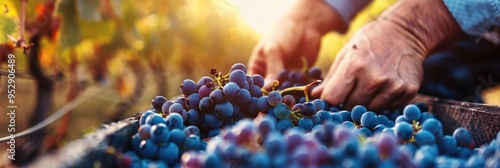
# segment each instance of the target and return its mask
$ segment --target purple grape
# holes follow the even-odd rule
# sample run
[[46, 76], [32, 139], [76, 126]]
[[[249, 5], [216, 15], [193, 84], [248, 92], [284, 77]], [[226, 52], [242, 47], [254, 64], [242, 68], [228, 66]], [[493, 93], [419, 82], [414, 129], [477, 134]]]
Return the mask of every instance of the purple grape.
[[275, 91], [271, 91], [267, 97], [268, 102], [271, 106], [275, 106], [281, 103], [282, 101], [282, 96], [279, 92]]
[[185, 80], [184, 80], [182, 84], [180, 86], [180, 90], [182, 94], [186, 96], [191, 95], [191, 94], [196, 92], [197, 90], [197, 85], [193, 80], [187, 79]]

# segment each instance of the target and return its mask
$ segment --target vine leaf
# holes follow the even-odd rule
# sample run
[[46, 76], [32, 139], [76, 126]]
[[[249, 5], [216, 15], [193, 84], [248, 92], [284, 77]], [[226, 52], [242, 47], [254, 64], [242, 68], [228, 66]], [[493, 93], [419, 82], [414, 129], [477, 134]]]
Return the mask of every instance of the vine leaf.
[[12, 37], [11, 35], [15, 32], [18, 26], [16, 20], [13, 18], [8, 17], [4, 15], [0, 15], [0, 32], [2, 33], [0, 36], [0, 44], [7, 43], [5, 42], [11, 41], [10, 37]]
[[100, 7], [101, 5], [99, 0], [76, 0], [76, 8], [80, 17], [85, 20], [94, 21], [101, 21], [102, 17], [101, 18]]

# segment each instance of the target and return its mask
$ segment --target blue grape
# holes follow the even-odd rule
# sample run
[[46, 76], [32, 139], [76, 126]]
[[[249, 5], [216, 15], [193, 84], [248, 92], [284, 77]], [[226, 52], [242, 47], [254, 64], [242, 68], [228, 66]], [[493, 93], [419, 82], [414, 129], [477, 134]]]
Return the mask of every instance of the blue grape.
[[147, 111], [143, 113], [140, 118], [140, 122], [139, 120], [140, 125], [142, 125], [146, 124], [146, 120], [149, 115], [151, 115], [156, 114], [152, 111]]
[[191, 95], [191, 94], [196, 92], [197, 90], [197, 85], [194, 81], [190, 79], [186, 79], [186, 81], [185, 79], [181, 85], [180, 84], [180, 89], [181, 93], [185, 95], [186, 96]]
[[340, 125], [350, 128], [354, 128], [355, 126], [353, 122], [349, 121], [345, 121]]
[[453, 132], [453, 136], [457, 141], [457, 145], [460, 147], [470, 148], [471, 149], [475, 147], [474, 139], [473, 139], [472, 135], [468, 129], [462, 127], [455, 129], [455, 131]]
[[460, 147], [456, 150], [458, 151], [454, 154], [454, 157], [463, 159], [464, 160], [468, 159], [473, 153], [474, 152], [470, 149], [466, 147]]
[[209, 96], [211, 101], [212, 102], [216, 104], [224, 102], [225, 100], [223, 91], [219, 89], [215, 89], [217, 90], [212, 91]]
[[182, 116], [176, 113], [171, 113], [166, 119], [166, 126], [171, 130], [175, 128], [182, 129], [184, 129], [183, 119]]
[[413, 133], [413, 129], [411, 124], [404, 122], [399, 122], [401, 123], [397, 123], [394, 127], [396, 137], [397, 137], [403, 140], [408, 140], [412, 137]]
[[372, 167], [378, 165], [380, 161], [379, 157], [379, 153], [377, 148], [373, 145], [366, 145], [360, 148], [360, 158], [365, 166], [366, 167]]
[[252, 97], [251, 96], [249, 91], [245, 89], [240, 89], [240, 92], [239, 96], [235, 99], [237, 100], [232, 100], [235, 101], [237, 104], [244, 105], [250, 102]]
[[373, 130], [373, 128], [379, 124], [379, 121], [377, 115], [373, 112], [367, 112], [363, 114], [361, 118], [361, 124], [365, 127], [371, 130]]
[[216, 136], [220, 134], [221, 130], [220, 128], [215, 128], [217, 129], [213, 129], [208, 132], [208, 137], [212, 137]]
[[315, 108], [316, 108], [314, 104], [310, 102], [305, 102], [304, 104], [303, 102], [303, 106], [300, 111], [303, 115], [307, 116], [311, 116], [315, 114], [316, 110]]
[[247, 117], [255, 118], [258, 114], [259, 110], [258, 111], [257, 106], [258, 98], [254, 97], [252, 97], [250, 102], [245, 105], [245, 110]]
[[157, 111], [155, 112], [162, 112], [162, 107], [165, 102], [167, 102], [167, 99], [165, 97], [161, 96], [157, 96], [153, 99], [152, 99], [151, 103], [151, 107]]
[[388, 120], [387, 116], [383, 115], [378, 115], [377, 118], [378, 116], [379, 124], [383, 124], [387, 126], [389, 122], [389, 118]]
[[476, 154], [472, 156], [467, 160], [466, 167], [477, 168], [475, 167], [480, 168], [485, 167], [486, 161], [486, 159], [481, 155]]
[[263, 152], [258, 152], [252, 156], [250, 163], [251, 164], [250, 167], [258, 167], [262, 168], [267, 167], [271, 167], [271, 161], [270, 156]]
[[141, 125], [138, 130], [138, 134], [141, 140], [144, 140], [150, 138], [151, 136], [150, 131], [151, 133], [151, 125], [147, 124], [143, 124], [145, 125]]
[[225, 95], [230, 98], [233, 99], [237, 98], [240, 94], [240, 87], [235, 83], [233, 82], [229, 82], [224, 85], [223, 90], [224, 95]]
[[271, 106], [275, 106], [281, 103], [282, 101], [282, 96], [279, 92], [275, 91], [273, 91], [269, 93], [267, 97], [268, 102]]
[[269, 102], [268, 104], [267, 96], [261, 96], [263, 97], [259, 97], [257, 101], [257, 109], [262, 112], [265, 112], [265, 114], [268, 110], [269, 112], [270, 106]]
[[322, 123], [320, 123], [321, 121], [320, 117], [316, 115], [314, 115], [310, 116], [310, 117], [313, 122], [313, 125], [317, 125]]
[[418, 149], [415, 155], [414, 160], [418, 167], [433, 167], [437, 164], [436, 163], [434, 158], [438, 155], [436, 154], [434, 154], [436, 150], [432, 147], [427, 145]]
[[201, 141], [199, 137], [194, 135], [189, 135], [191, 136], [188, 136], [185, 140], [183, 144], [184, 148], [184, 150], [188, 151], [191, 150], [200, 150], [202, 146]]
[[286, 119], [279, 120], [276, 127], [278, 131], [279, 130], [281, 132], [285, 131], [287, 129], [292, 127], [293, 125], [292, 121], [290, 119], [286, 118]]
[[377, 124], [379, 125], [375, 126], [375, 129], [374, 127], [372, 133], [373, 131], [373, 135], [374, 134], [382, 132], [386, 127], [387, 129], [387, 126], [383, 124]]
[[[330, 112], [324, 110], [320, 110], [315, 114], [320, 117], [321, 120], [320, 123], [331, 122], [332, 122], [332, 114], [331, 116]], [[340, 114], [339, 116], [341, 117]]]
[[411, 122], [407, 120], [405, 116], [401, 115], [402, 116], [398, 116], [395, 121], [395, 123], [402, 123], [402, 122], [406, 123], [410, 123]]
[[174, 104], [174, 102], [170, 101], [165, 102], [162, 106], [162, 108], [161, 108], [163, 113], [169, 113], [169, 110], [170, 106]]
[[183, 130], [185, 134], [185, 136], [195, 135], [197, 136], [201, 136], [201, 133], [198, 127], [194, 126], [189, 126], [187, 127]]
[[223, 102], [225, 103], [220, 103], [215, 105], [215, 112], [221, 119], [225, 119], [233, 115], [233, 108], [232, 104], [228, 102]]
[[353, 121], [351, 117], [351, 112], [344, 110], [342, 111], [339, 112], [339, 113], [342, 117], [344, 122], [345, 121]]
[[269, 133], [276, 130], [276, 123], [275, 121], [268, 118], [263, 118], [261, 122], [258, 124], [258, 128], [259, 132], [265, 136]]
[[418, 121], [420, 118], [421, 114], [420, 110], [416, 105], [410, 104], [405, 107], [403, 111], [403, 114], [408, 121]]
[[261, 97], [262, 95], [262, 91], [260, 87], [256, 85], [251, 85], [249, 91], [251, 96], [254, 97]]
[[157, 143], [162, 143], [166, 142], [169, 138], [170, 136], [170, 132], [166, 125], [162, 123], [155, 125], [152, 126], [150, 131], [151, 137], [152, 140]]
[[199, 109], [202, 111], [200, 112], [207, 113], [213, 113], [215, 109], [215, 104], [212, 103], [209, 97], [205, 97], [201, 99], [199, 103]]
[[230, 70], [231, 72], [236, 70], [240, 70], [246, 73], [247, 71], [247, 69], [245, 65], [241, 63], [236, 63], [235, 65], [234, 63]]
[[168, 141], [173, 143], [179, 146], [180, 144], [181, 146], [184, 141], [186, 137], [186, 135], [184, 131], [180, 129], [175, 128], [170, 131], [170, 135]]
[[197, 94], [199, 93], [194, 93], [190, 95], [186, 98], [186, 106], [190, 109], [198, 109], [199, 107], [199, 103], [201, 99], [201, 97]]
[[213, 79], [211, 77], [207, 76], [204, 76], [200, 78], [197, 82], [197, 84], [196, 84], [198, 89], [199, 89], [203, 86], [207, 86], [205, 85], [209, 84], [213, 82]]
[[201, 115], [199, 111], [195, 109], [190, 109], [187, 113], [186, 125], [198, 125], [200, 123], [201, 119]]
[[359, 134], [364, 136], [366, 137], [370, 137], [372, 135], [372, 131], [369, 129], [365, 127], [361, 127], [363, 128], [359, 128], [358, 131]]
[[313, 122], [310, 118], [306, 117], [304, 117], [298, 120], [298, 127], [299, 127], [307, 131], [310, 131], [311, 130], [313, 126]]
[[159, 149], [158, 154], [158, 158], [166, 162], [167, 164], [172, 165], [179, 161], [179, 150], [178, 146], [173, 143], [164, 143]]
[[222, 126], [223, 121], [218, 118], [214, 113], [210, 114], [205, 114], [204, 116], [203, 125], [206, 126], [211, 129], [218, 128], [221, 126]]
[[139, 135], [140, 134], [134, 134], [132, 137], [131, 144], [133, 151], [139, 152], [139, 150], [140, 144], [142, 140]]
[[426, 120], [430, 118], [433, 118], [432, 114], [431, 114], [428, 112], [423, 112], [420, 117], [419, 122], [421, 124], [423, 124], [425, 121]]
[[229, 81], [232, 82], [237, 83], [240, 88], [244, 88], [245, 84], [248, 85], [247, 81], [246, 80], [246, 75], [244, 71], [240, 70], [235, 70], [231, 72], [229, 76]]
[[320, 110], [324, 110], [326, 106], [326, 102], [325, 104], [324, 100], [320, 99], [316, 99], [311, 102], [312, 103], [315, 105], [315, 110], [316, 112]]
[[424, 146], [425, 145], [433, 145], [437, 142], [436, 141], [434, 137], [433, 134], [428, 131], [424, 130], [419, 130], [415, 135], [415, 143], [420, 147]]
[[269, 156], [274, 157], [275, 157], [286, 152], [286, 144], [284, 138], [278, 133], [274, 133], [274, 132], [270, 134], [269, 134], [267, 138], [264, 143], [264, 146]]
[[274, 116], [279, 119], [285, 119], [289, 117], [290, 113], [290, 111], [287, 106], [281, 103], [277, 105], [274, 108]]
[[458, 149], [456, 139], [451, 136], [447, 135], [443, 137], [438, 145], [440, 153], [440, 154], [444, 155], [451, 156], [455, 153], [456, 153], [457, 149]]
[[256, 85], [260, 88], [264, 87], [265, 82], [264, 78], [260, 75], [259, 74], [256, 74], [252, 75], [252, 76], [254, 84], [255, 85]]
[[361, 122], [361, 118], [363, 114], [367, 112], [367, 110], [364, 106], [360, 105], [356, 105], [351, 111], [351, 115], [352, 121], [359, 123]]
[[[343, 116], [338, 112], [334, 112], [330, 114], [332, 119], [332, 122], [335, 123], [341, 124], [344, 120], [343, 121]], [[350, 116], [349, 117], [350, 119]]]
[[154, 115], [149, 115], [146, 119], [146, 121], [145, 119], [146, 124], [151, 125], [155, 125], [161, 123], [165, 123], [165, 121], [163, 117], [162, 116], [157, 114], [152, 114]]
[[436, 140], [436, 141], [440, 141], [443, 136], [443, 128], [441, 122], [434, 118], [428, 118], [422, 125], [422, 130], [426, 130], [432, 133], [434, 136]]
[[148, 158], [150, 159], [154, 158], [157, 154], [158, 148], [159, 148], [157, 144], [150, 139], [146, 139], [148, 140], [143, 140], [141, 141], [139, 150], [141, 155], [144, 158]]

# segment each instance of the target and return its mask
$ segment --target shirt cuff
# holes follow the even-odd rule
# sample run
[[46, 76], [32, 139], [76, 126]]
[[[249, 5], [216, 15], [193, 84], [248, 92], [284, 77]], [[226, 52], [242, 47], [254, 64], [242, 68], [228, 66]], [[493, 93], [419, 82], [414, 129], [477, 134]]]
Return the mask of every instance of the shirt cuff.
[[371, 0], [325, 0], [328, 4], [340, 14], [347, 26], [350, 22], [353, 19], [356, 14], [371, 2]]
[[496, 27], [500, 27], [500, 0], [443, 0], [444, 4], [445, 4], [449, 11], [463, 31], [467, 34], [473, 36], [480, 37], [492, 30]]

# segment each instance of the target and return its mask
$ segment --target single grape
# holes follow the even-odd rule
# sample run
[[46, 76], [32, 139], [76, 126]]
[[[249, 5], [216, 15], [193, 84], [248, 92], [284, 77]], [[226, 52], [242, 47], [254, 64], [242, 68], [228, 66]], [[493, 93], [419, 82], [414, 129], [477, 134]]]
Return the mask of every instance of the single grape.
[[217, 90], [212, 91], [209, 96], [211, 101], [212, 102], [216, 104], [224, 102], [225, 100], [223, 91], [219, 89], [215, 89]]
[[213, 103], [212, 102], [209, 97], [205, 97], [201, 99], [199, 103], [199, 108], [201, 113], [213, 113], [215, 109], [215, 104]]
[[307, 131], [311, 131], [311, 130], [313, 126], [313, 121], [308, 117], [304, 117], [298, 120], [298, 127], [299, 127]]
[[197, 82], [197, 88], [199, 89], [203, 86], [204, 86], [213, 82], [213, 79], [211, 77], [207, 76], [204, 76], [200, 78]]
[[377, 118], [378, 116], [379, 124], [383, 124], [387, 126], [389, 122], [389, 118], [388, 120], [387, 116], [383, 115], [378, 115]]
[[[318, 115], [319, 116], [321, 120], [320, 119], [320, 123], [331, 122], [332, 122], [332, 114], [329, 112], [325, 110], [320, 110], [314, 115]], [[340, 114], [339, 116], [341, 117]]]
[[438, 145], [440, 154], [444, 155], [451, 156], [456, 153], [457, 149], [458, 149], [456, 139], [449, 135], [447, 135], [442, 138], [440, 143]]
[[246, 75], [246, 80], [249, 86], [253, 86], [254, 84], [252, 76], [248, 75]]
[[358, 134], [365, 136], [363, 137], [368, 137], [372, 136], [372, 131], [369, 129], [365, 127], [360, 128], [358, 130]]
[[312, 103], [313, 103], [315, 107], [316, 112], [320, 110], [325, 110], [326, 104], [324, 101], [325, 100], [320, 99], [316, 99], [311, 102]]
[[180, 86], [180, 90], [182, 94], [186, 96], [191, 95], [191, 94], [196, 92], [197, 90], [197, 85], [194, 81], [190, 79], [185, 79], [187, 80], [184, 80], [182, 84]]
[[287, 119], [289, 117], [290, 113], [290, 111], [286, 105], [282, 103], [280, 103], [274, 107], [274, 116], [279, 119]]
[[271, 106], [275, 106], [281, 103], [282, 101], [282, 96], [279, 92], [275, 91], [271, 91], [273, 92], [270, 92], [268, 96], [267, 95], [268, 102]]
[[190, 95], [186, 98], [186, 106], [190, 109], [198, 109], [199, 107], [199, 103], [201, 99], [201, 98], [198, 93], [194, 93]]
[[415, 135], [415, 142], [417, 145], [417, 146], [421, 147], [425, 145], [433, 145], [437, 142], [436, 141], [434, 137], [433, 134], [426, 130], [419, 130]]
[[344, 122], [345, 121], [353, 121], [351, 117], [351, 112], [344, 110], [342, 111], [339, 112], [339, 113], [342, 117]]
[[345, 127], [351, 128], [355, 128], [355, 126], [353, 122], [349, 121], [344, 121], [341, 125]]
[[304, 104], [303, 102], [303, 106], [300, 111], [303, 115], [307, 116], [311, 116], [315, 114], [316, 110], [315, 108], [316, 108], [314, 104], [310, 102], [305, 102]]
[[184, 123], [183, 125], [184, 120], [183, 120], [182, 116], [176, 113], [172, 113], [168, 115], [166, 119], [166, 126], [171, 130], [175, 128], [180, 129], [184, 129]]
[[252, 97], [251, 96], [249, 91], [245, 89], [240, 89], [240, 92], [239, 96], [235, 99], [237, 100], [232, 100], [235, 101], [237, 104], [244, 105], [250, 102]]
[[379, 124], [379, 121], [377, 115], [373, 112], [367, 112], [363, 114], [361, 118], [361, 123], [362, 125], [370, 130], [374, 130], [372, 129]]
[[218, 128], [221, 126], [222, 126], [223, 121], [217, 117], [215, 113], [211, 113], [213, 114], [205, 114], [204, 116], [203, 125], [206, 126], [211, 129]]
[[154, 115], [149, 115], [146, 119], [146, 121], [145, 119], [146, 124], [151, 125], [155, 125], [161, 123], [165, 123], [165, 121], [163, 117], [162, 116], [157, 114], [152, 114]]
[[167, 102], [167, 99], [165, 97], [161, 96], [157, 96], [153, 99], [152, 99], [151, 103], [151, 107], [155, 109], [158, 112], [162, 112], [162, 107], [165, 102]]
[[360, 152], [360, 158], [365, 166], [366, 167], [373, 167], [377, 166], [380, 162], [379, 152], [376, 146], [372, 145], [365, 145], [361, 147]]
[[287, 129], [292, 127], [293, 125], [292, 121], [290, 119], [286, 118], [286, 119], [279, 120], [276, 127], [278, 131], [283, 132]]
[[408, 121], [419, 121], [421, 115], [421, 111], [420, 110], [416, 105], [410, 104], [405, 107], [403, 111], [403, 114]]
[[240, 87], [235, 83], [233, 82], [229, 82], [224, 85], [223, 90], [224, 95], [225, 95], [230, 98], [233, 99], [237, 98], [240, 94]]
[[152, 126], [150, 131], [151, 137], [152, 140], [157, 143], [162, 143], [166, 142], [169, 138], [170, 136], [170, 132], [166, 125], [162, 123], [155, 125]]
[[158, 149], [159, 148], [157, 144], [150, 139], [146, 139], [148, 140], [143, 140], [141, 141], [139, 150], [142, 157], [145, 158], [153, 159], [157, 155]]
[[246, 73], [247, 71], [247, 69], [245, 65], [241, 63], [237, 63], [233, 65], [230, 70], [231, 72], [235, 70], [240, 70]]
[[136, 135], [135, 133], [132, 137], [131, 143], [132, 149], [133, 151], [138, 152], [139, 152], [139, 150], [140, 144], [142, 140], [139, 134], [137, 133]]
[[186, 135], [184, 131], [180, 129], [175, 128], [170, 131], [170, 135], [168, 141], [175, 144], [179, 146], [183, 143], [186, 137]]
[[140, 125], [142, 125], [146, 124], [146, 120], [148, 116], [155, 114], [155, 113], [151, 111], [147, 111], [143, 113], [140, 118], [140, 122], [139, 120]]
[[201, 146], [201, 141], [199, 137], [194, 135], [191, 135], [187, 137], [183, 143], [184, 149], [185, 151], [194, 150], [201, 150], [202, 144]]
[[161, 160], [165, 161], [167, 164], [172, 165], [179, 161], [179, 150], [178, 146], [172, 143], [169, 143], [167, 142], [160, 147], [158, 153], [158, 158]]
[[251, 85], [250, 89], [249, 90], [250, 93], [252, 97], [261, 97], [262, 95], [262, 91], [260, 87], [256, 85]]
[[396, 137], [403, 140], [408, 140], [412, 137], [413, 133], [413, 129], [411, 124], [404, 122], [400, 122], [402, 123], [397, 123], [394, 127]]
[[378, 124], [377, 127], [376, 125], [374, 129], [373, 127], [373, 134], [376, 134], [382, 132], [386, 127], [387, 129], [387, 126], [383, 124]]
[[430, 118], [433, 118], [432, 114], [431, 114], [428, 112], [423, 112], [420, 117], [419, 122], [421, 124], [423, 124], [425, 121], [426, 120]]
[[309, 69], [308, 74], [310, 78], [317, 79], [321, 79], [322, 77], [322, 71], [321, 69], [317, 67], [312, 67], [314, 68]]
[[240, 70], [235, 70], [231, 72], [229, 76], [229, 81], [232, 82], [236, 83], [240, 88], [244, 88], [245, 84], [248, 85], [248, 84], [246, 80], [246, 75], [244, 71]]
[[436, 140], [436, 141], [440, 141], [443, 136], [443, 128], [441, 122], [434, 118], [430, 118], [428, 119], [422, 123], [422, 129], [431, 132], [434, 136]]
[[260, 75], [259, 74], [256, 74], [252, 75], [252, 76], [254, 84], [255, 85], [259, 87], [260, 88], [264, 87], [265, 82], [264, 78]]
[[411, 123], [411, 122], [407, 120], [405, 116], [401, 115], [402, 116], [397, 117], [395, 121], [395, 123], [399, 123], [403, 122], [406, 123]]
[[168, 101], [166, 102], [162, 105], [161, 111], [166, 114], [168, 114], [169, 113], [169, 109], [171, 106], [172, 105], [175, 103], [171, 101]]
[[206, 86], [207, 85], [204, 85], [200, 87], [198, 91], [199, 96], [203, 98], [208, 97], [212, 91], [212, 89], [211, 88]]
[[339, 112], [332, 112], [334, 113], [330, 113], [331, 119], [332, 117], [332, 122], [338, 124], [342, 124], [340, 123], [344, 122], [343, 117]]
[[367, 110], [364, 106], [360, 105], [356, 105], [351, 111], [351, 115], [352, 121], [359, 123], [361, 122], [361, 118], [363, 114], [367, 112]]
[[292, 108], [296, 103], [296, 102], [295, 98], [291, 95], [285, 95], [284, 97], [283, 95], [283, 99], [282, 102], [288, 106], [290, 108]]
[[453, 137], [457, 140], [457, 144], [459, 147], [463, 147], [467, 148], [472, 149], [475, 147], [474, 139], [473, 139], [472, 135], [468, 129], [462, 127], [458, 127], [460, 128], [455, 129], [453, 133]]
[[151, 125], [147, 124], [143, 124], [145, 125], [141, 125], [138, 130], [138, 134], [141, 140], [144, 140], [150, 138], [151, 136], [150, 131], [151, 133]]
[[232, 104], [228, 102], [223, 102], [225, 103], [220, 103], [215, 105], [215, 112], [221, 119], [225, 119], [233, 115], [233, 108]]
[[186, 125], [198, 125], [200, 123], [201, 119], [201, 115], [202, 115], [198, 110], [194, 109], [190, 109], [187, 113]]
[[263, 97], [259, 97], [257, 101], [257, 109], [258, 111], [266, 113], [270, 108], [270, 104], [268, 103], [267, 96], [261, 96]]
[[247, 117], [255, 118], [258, 114], [259, 111], [257, 107], [258, 98], [254, 97], [252, 97], [250, 102], [248, 103], [244, 106], [245, 108], [245, 113]]

